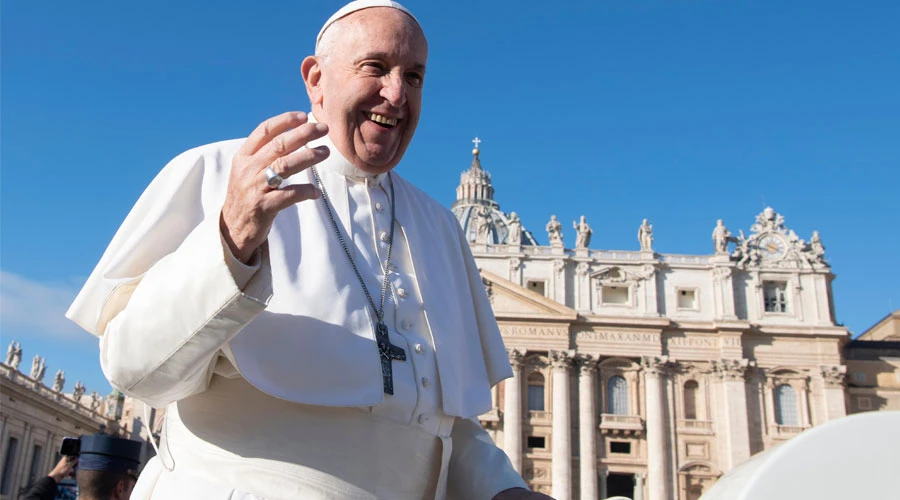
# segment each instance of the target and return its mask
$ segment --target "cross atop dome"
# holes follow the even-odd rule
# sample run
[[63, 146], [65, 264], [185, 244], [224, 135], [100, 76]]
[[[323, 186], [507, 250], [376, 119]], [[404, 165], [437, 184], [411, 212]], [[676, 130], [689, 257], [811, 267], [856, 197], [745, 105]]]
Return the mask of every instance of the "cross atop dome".
[[473, 150], [473, 155], [478, 155], [479, 153], [479, 145], [482, 141], [477, 136], [471, 141], [474, 143], [475, 147]]

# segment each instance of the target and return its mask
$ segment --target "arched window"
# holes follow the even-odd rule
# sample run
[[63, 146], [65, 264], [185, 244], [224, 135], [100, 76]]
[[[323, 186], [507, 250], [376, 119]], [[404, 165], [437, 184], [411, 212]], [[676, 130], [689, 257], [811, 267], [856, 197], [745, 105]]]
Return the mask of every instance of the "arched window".
[[685, 383], [684, 388], [684, 418], [688, 420], [695, 420], [698, 418], [697, 413], [697, 406], [699, 387], [698, 381], [690, 380]]
[[529, 411], [544, 411], [545, 407], [544, 402], [544, 377], [539, 373], [533, 373], [528, 376], [528, 387], [527, 402]]
[[628, 389], [626, 380], [621, 376], [616, 375], [608, 379], [607, 386], [607, 413], [617, 415], [628, 415]]
[[775, 415], [776, 423], [780, 425], [791, 426], [798, 426], [797, 403], [796, 395], [793, 387], [788, 384], [781, 384], [776, 387], [775, 392]]

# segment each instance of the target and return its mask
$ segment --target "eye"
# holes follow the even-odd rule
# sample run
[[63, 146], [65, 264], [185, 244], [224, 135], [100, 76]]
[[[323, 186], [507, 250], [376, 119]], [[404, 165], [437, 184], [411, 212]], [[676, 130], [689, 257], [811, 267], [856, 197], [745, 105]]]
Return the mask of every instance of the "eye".
[[410, 72], [406, 74], [406, 79], [410, 86], [418, 88], [422, 86], [424, 79], [424, 75], [418, 72]]
[[366, 72], [372, 74], [384, 74], [386, 71], [385, 66], [381, 63], [377, 61], [367, 61], [362, 63], [362, 69]]

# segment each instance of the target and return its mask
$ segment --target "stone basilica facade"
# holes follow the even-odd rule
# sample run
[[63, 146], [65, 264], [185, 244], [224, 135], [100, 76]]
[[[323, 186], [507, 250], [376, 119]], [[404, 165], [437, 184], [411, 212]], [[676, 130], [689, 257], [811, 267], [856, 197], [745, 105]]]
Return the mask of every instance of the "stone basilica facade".
[[620, 495], [630, 498], [656, 500], [695, 500], [708, 490], [717, 478], [754, 454], [774, 446], [813, 426], [846, 415], [843, 348], [849, 339], [848, 330], [836, 324], [831, 289], [832, 274], [817, 232], [806, 242], [786, 226], [784, 217], [769, 207], [756, 217], [746, 234], [733, 235], [720, 220], [712, 230], [710, 255], [679, 255], [660, 253], [654, 247], [651, 223], [645, 220], [638, 230], [639, 251], [594, 250], [589, 247], [591, 230], [584, 217], [572, 224], [576, 236], [574, 248], [564, 246], [561, 222], [554, 215], [546, 226], [548, 246], [539, 245], [514, 212], [504, 214], [494, 200], [490, 174], [481, 167], [477, 146], [471, 168], [463, 174], [452, 209], [467, 235], [504, 338], [515, 375], [494, 388], [495, 408], [480, 419], [532, 487], [560, 500], [605, 498]]

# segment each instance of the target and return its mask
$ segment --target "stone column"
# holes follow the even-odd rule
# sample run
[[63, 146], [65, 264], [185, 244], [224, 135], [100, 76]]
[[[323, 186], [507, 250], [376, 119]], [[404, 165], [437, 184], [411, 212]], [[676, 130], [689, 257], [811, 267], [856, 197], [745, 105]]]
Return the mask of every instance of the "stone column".
[[580, 449], [580, 496], [582, 500], [596, 500], [598, 492], [597, 487], [597, 457], [596, 442], [597, 424], [595, 403], [596, 399], [595, 383], [596, 361], [590, 356], [582, 356], [578, 358], [580, 371], [579, 386], [579, 427]]
[[513, 377], [505, 380], [505, 398], [503, 424], [504, 432], [504, 450], [508, 456], [515, 470], [521, 474], [522, 470], [522, 424], [521, 405], [522, 384], [521, 377], [523, 355], [520, 351], [513, 349], [508, 352], [513, 373]]
[[730, 266], [718, 266], [713, 269], [715, 298], [715, 310], [716, 318], [729, 319], [737, 319], [735, 310], [734, 289], [732, 274], [733, 268]]
[[765, 410], [766, 418], [766, 429], [768, 433], [773, 434], [775, 431], [777, 424], [775, 417], [775, 412], [774, 408], [775, 404], [774, 397], [774, 380], [770, 377], [766, 375], [764, 391], [764, 399], [766, 411]]
[[846, 415], [845, 386], [847, 366], [843, 365], [832, 365], [830, 366], [822, 366], [821, 371], [824, 381], [824, 416], [826, 422]]
[[798, 393], [798, 399], [800, 406], [800, 425], [807, 428], [811, 426], [811, 420], [809, 404], [809, 398], [808, 394], [809, 390], [809, 386], [808, 377], [804, 377], [799, 384], [799, 391], [795, 386], [795, 389]]
[[23, 437], [17, 453], [19, 457], [19, 464], [16, 466], [10, 492], [16, 492], [19, 488], [27, 486], [27, 475], [29, 471], [30, 461], [30, 457], [29, 453], [32, 447], [34, 424], [25, 421], [24, 428]]
[[588, 262], [581, 262], [577, 265], [576, 270], [575, 297], [576, 310], [580, 311], [589, 312], [591, 309], [590, 292], [590, 279], [589, 274], [590, 270], [590, 266]]
[[634, 494], [633, 496], [634, 500], [644, 500], [644, 485], [646, 474], [642, 473], [636, 473], [634, 481], [635, 484], [634, 489]]
[[509, 281], [521, 285], [525, 285], [522, 283], [521, 268], [521, 260], [517, 257], [513, 257], [508, 261], [509, 265]]
[[552, 400], [552, 472], [551, 476], [552, 484], [552, 496], [557, 500], [571, 500], [572, 459], [570, 428], [571, 423], [569, 389], [569, 370], [572, 363], [572, 356], [567, 351], [550, 351], [552, 370], [553, 395]]
[[640, 362], [645, 373], [646, 397], [646, 417], [648, 456], [648, 474], [650, 483], [649, 494], [649, 500], [670, 500], [669, 481], [667, 467], [668, 463], [666, 425], [663, 383], [664, 372], [668, 361], [668, 356], [652, 357], [644, 356]]
[[554, 260], [553, 265], [554, 273], [551, 281], [552, 291], [548, 296], [561, 304], [565, 304], [566, 278], [566, 262], [563, 260]]
[[599, 499], [604, 500], [607, 498], [607, 483], [608, 469], [602, 469], [599, 476]]
[[726, 471], [748, 460], [750, 456], [750, 443], [745, 382], [744, 376], [750, 361], [743, 359], [722, 359], [712, 361], [712, 368], [722, 381], [722, 403], [719, 415], [727, 431], [725, 436], [719, 436], [719, 439], [725, 439], [727, 444], [727, 456], [725, 461], [720, 462], [722, 470]]
[[[656, 267], [652, 264], [644, 264], [638, 274], [639, 280], [638, 286], [643, 288], [643, 304], [639, 305], [641, 311], [644, 316], [655, 317], [659, 316], [659, 310], [657, 296], [657, 278]], [[652, 258], [652, 251], [650, 255]]]

